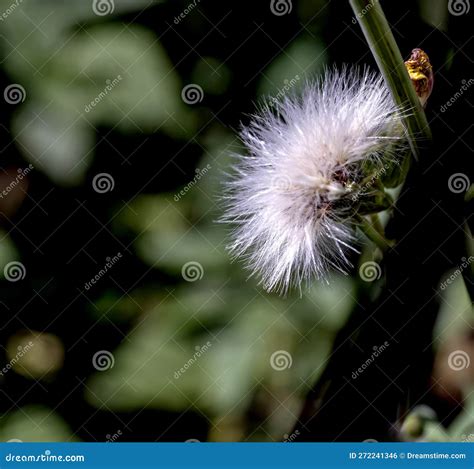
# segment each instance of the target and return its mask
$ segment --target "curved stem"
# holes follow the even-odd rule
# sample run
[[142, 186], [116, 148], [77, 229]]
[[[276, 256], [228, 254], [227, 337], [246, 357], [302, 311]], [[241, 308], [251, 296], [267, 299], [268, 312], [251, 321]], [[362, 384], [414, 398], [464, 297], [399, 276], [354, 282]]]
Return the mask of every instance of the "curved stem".
[[374, 214], [370, 216], [370, 221], [365, 217], [361, 215], [358, 219], [358, 226], [367, 237], [369, 239], [383, 252], [386, 252], [386, 250], [394, 246], [394, 242], [386, 238], [384, 233], [384, 229], [379, 220], [378, 214]]
[[427, 119], [407, 71], [401, 54], [382, 9], [379, 0], [349, 0], [356, 17], [383, 76], [392, 93], [395, 102], [403, 108], [408, 110], [404, 119], [409, 136], [410, 144], [415, 159], [419, 159], [420, 153], [419, 140], [431, 140], [431, 133]]

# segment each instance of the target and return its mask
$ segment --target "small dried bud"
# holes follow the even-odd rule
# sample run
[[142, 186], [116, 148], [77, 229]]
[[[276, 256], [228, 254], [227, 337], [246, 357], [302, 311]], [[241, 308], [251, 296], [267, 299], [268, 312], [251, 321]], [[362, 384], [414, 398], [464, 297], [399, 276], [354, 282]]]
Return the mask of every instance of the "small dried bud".
[[409, 75], [415, 88], [417, 94], [423, 107], [425, 107], [433, 88], [434, 78], [432, 67], [428, 55], [421, 49], [417, 48], [412, 50], [412, 53], [410, 57], [405, 63]]

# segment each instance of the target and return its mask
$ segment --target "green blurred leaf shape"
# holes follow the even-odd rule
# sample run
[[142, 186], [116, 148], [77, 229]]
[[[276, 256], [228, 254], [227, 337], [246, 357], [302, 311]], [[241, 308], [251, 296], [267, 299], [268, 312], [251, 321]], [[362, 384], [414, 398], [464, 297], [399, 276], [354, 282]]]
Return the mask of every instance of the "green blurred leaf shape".
[[473, 313], [473, 307], [461, 273], [457, 270], [446, 272], [440, 282], [450, 282], [445, 289], [441, 291], [441, 301], [439, 315], [433, 334], [434, 340], [438, 345], [457, 335], [464, 335], [470, 328], [470, 324]]
[[322, 70], [327, 61], [327, 56], [324, 45], [321, 41], [312, 37], [306, 37], [304, 36], [292, 42], [264, 71], [257, 90], [259, 95], [273, 97], [277, 99], [284, 95], [293, 93], [302, 87], [306, 80], [318, 75]]
[[63, 419], [57, 413], [46, 407], [30, 405], [21, 408], [12, 412], [7, 416], [0, 419], [0, 441], [19, 440], [26, 442], [68, 442], [76, 440], [71, 431]]
[[[87, 399], [93, 404], [99, 406], [104, 402], [110, 409], [136, 409], [147, 405], [179, 411], [189, 408], [197, 408], [211, 416], [219, 415], [245, 405], [251, 397], [251, 392], [257, 385], [259, 379], [273, 371], [269, 363], [269, 358], [275, 347], [290, 346], [292, 332], [284, 318], [276, 316], [272, 306], [261, 298], [243, 303], [235, 302], [238, 313], [234, 318], [219, 326], [213, 328], [212, 321], [229, 313], [227, 292], [223, 289], [216, 295], [196, 295], [197, 289], [190, 288], [175, 292], [180, 301], [169, 301], [160, 305], [146, 316], [115, 354], [115, 366], [109, 372], [95, 374], [89, 381]], [[209, 340], [212, 346], [183, 373], [177, 379], [174, 374], [192, 358], [197, 346], [203, 346]]]
[[10, 262], [19, 260], [18, 253], [15, 245], [12, 241], [8, 233], [0, 229], [0, 277], [4, 279], [4, 270], [6, 265]]
[[173, 198], [160, 195], [145, 195], [139, 196], [130, 204], [131, 210], [124, 211], [119, 221], [137, 232], [135, 247], [141, 259], [153, 267], [162, 269], [172, 274], [180, 275], [183, 265], [190, 261], [199, 262], [207, 273], [216, 272], [221, 268], [229, 263], [228, 258], [224, 255], [223, 238], [224, 234], [222, 229], [212, 224], [212, 219], [206, 223], [199, 214], [194, 220], [190, 211], [190, 204], [193, 200], [193, 196], [189, 194], [177, 202]]
[[231, 72], [225, 64], [213, 57], [201, 57], [197, 62], [191, 76], [193, 82], [201, 85], [205, 93], [216, 95], [222, 95], [227, 89], [231, 79]]
[[[48, 14], [33, 8], [32, 12], [44, 20], [37, 29], [32, 29], [23, 12], [15, 12], [7, 23], [6, 37], [9, 44], [19, 44], [16, 48], [7, 51], [5, 64], [13, 79], [26, 90], [26, 99], [24, 105], [19, 105], [13, 121], [13, 131], [26, 158], [38, 168], [44, 171], [57, 183], [68, 185], [80, 183], [93, 153], [97, 126], [106, 126], [123, 132], [142, 133], [163, 132], [175, 138], [188, 138], [196, 130], [196, 114], [181, 100], [181, 84], [171, 62], [154, 34], [135, 24], [125, 28], [117, 24], [101, 24], [75, 31], [64, 26], [72, 21], [63, 17], [61, 8]], [[43, 29], [50, 25], [53, 32], [45, 39]]]

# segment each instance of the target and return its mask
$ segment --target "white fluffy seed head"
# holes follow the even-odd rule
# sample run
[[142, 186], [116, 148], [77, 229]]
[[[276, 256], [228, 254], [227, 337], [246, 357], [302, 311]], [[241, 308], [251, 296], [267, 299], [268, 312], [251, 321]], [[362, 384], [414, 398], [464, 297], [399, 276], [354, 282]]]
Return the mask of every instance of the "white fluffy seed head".
[[292, 284], [300, 286], [302, 282], [313, 277], [323, 279], [331, 268], [345, 273], [350, 264], [347, 255], [349, 250], [354, 250], [353, 218], [357, 210], [354, 195], [356, 188], [367, 175], [368, 167], [372, 172], [397, 159], [397, 152], [406, 142], [400, 111], [394, 103], [382, 77], [370, 72], [344, 69], [340, 71], [327, 71], [321, 79], [313, 84], [307, 84], [300, 96], [287, 96], [273, 108], [266, 104], [241, 133], [241, 137], [248, 150], [248, 155], [242, 156], [236, 155], [237, 161], [232, 175], [226, 186], [226, 210], [224, 221], [233, 223], [232, 243], [227, 247], [233, 257], [243, 257], [252, 273], [260, 275], [264, 287], [269, 291], [276, 290], [284, 294]]

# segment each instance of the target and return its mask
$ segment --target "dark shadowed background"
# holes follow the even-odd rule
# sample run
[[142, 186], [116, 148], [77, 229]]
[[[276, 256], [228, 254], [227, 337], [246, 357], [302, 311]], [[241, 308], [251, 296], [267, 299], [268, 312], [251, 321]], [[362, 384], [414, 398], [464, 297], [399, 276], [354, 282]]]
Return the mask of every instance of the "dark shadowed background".
[[[416, 406], [427, 405], [434, 410], [425, 439], [474, 439], [472, 292], [472, 239], [468, 230], [473, 208], [462, 201], [473, 177], [467, 162], [472, 158], [472, 10], [470, 1], [406, 0], [381, 2], [404, 57], [419, 46], [429, 54], [435, 71], [435, 88], [427, 109], [436, 142], [410, 178], [389, 230], [402, 243], [383, 260], [368, 241], [361, 239], [361, 253], [350, 276], [333, 275], [329, 285], [315, 282], [309, 289], [283, 297], [266, 293], [238, 262], [231, 264], [225, 249], [228, 227], [217, 223], [222, 183], [231, 163], [230, 153], [242, 150], [236, 132], [263, 99], [279, 99], [320, 74], [325, 66], [352, 64], [376, 66], [347, 1], [301, 0], [248, 1], [186, 0], [0, 0], [0, 267], [1, 319], [0, 344], [0, 438], [4, 441], [265, 441], [399, 439], [402, 419]], [[375, 269], [371, 274], [360, 270], [365, 264]]]

